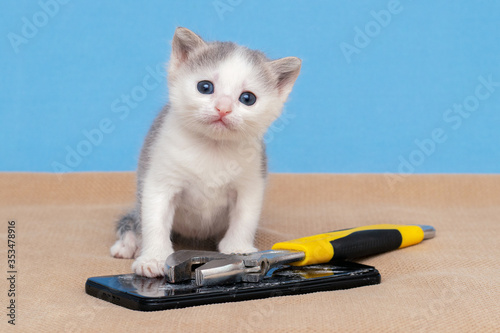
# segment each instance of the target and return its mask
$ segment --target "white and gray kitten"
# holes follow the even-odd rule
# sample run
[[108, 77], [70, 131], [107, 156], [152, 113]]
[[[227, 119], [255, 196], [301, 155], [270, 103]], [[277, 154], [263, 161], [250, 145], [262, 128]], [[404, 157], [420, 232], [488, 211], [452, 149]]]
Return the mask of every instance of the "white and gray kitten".
[[253, 243], [262, 207], [267, 170], [263, 136], [273, 121], [277, 119], [300, 71], [301, 60], [293, 56], [271, 61], [263, 53], [228, 42], [206, 42], [187, 28], [177, 28], [172, 43], [172, 52], [168, 70], [170, 102], [155, 119], [147, 135], [141, 152], [137, 174], [137, 201], [135, 209], [126, 215], [118, 222], [117, 229], [118, 240], [111, 248], [111, 254], [119, 259], [137, 257], [131, 268], [137, 274], [150, 277], [164, 276], [164, 261], [173, 251], [171, 236], [172, 232], [187, 238], [220, 240], [218, 250], [225, 253], [243, 253], [256, 251]]

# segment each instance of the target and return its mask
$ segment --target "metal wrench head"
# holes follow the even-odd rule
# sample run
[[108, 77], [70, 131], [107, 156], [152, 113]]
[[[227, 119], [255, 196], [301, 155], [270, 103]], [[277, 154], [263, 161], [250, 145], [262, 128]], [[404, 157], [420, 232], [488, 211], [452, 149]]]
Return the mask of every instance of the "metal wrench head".
[[245, 254], [233, 254], [229, 255], [210, 251], [199, 251], [181, 250], [168, 257], [165, 266], [167, 281], [171, 283], [175, 283], [193, 279], [196, 281], [196, 285], [201, 286], [215, 285], [227, 283], [244, 282], [259, 282], [271, 268], [279, 265], [286, 264], [302, 260], [304, 256], [304, 252], [281, 251], [271, 250]]
[[213, 260], [220, 259], [224, 259], [230, 256], [230, 255], [225, 254], [213, 251], [180, 250], [170, 255], [166, 260], [165, 267], [166, 278], [169, 283], [176, 283], [190, 280], [195, 278], [195, 270], [196, 268]]
[[198, 286], [218, 285], [218, 284], [242, 282], [258, 282], [264, 276], [268, 269], [267, 262], [260, 259], [262, 253], [258, 252], [257, 253], [247, 254], [234, 254], [222, 259], [213, 260], [199, 267], [195, 271], [195, 281]]
[[197, 268], [195, 273], [196, 283], [199, 286], [205, 286], [239, 282], [251, 282], [253, 283], [260, 282], [271, 268], [303, 260], [305, 255], [304, 253], [299, 251], [273, 250], [268, 250], [246, 254], [234, 254], [225, 259], [215, 260]]

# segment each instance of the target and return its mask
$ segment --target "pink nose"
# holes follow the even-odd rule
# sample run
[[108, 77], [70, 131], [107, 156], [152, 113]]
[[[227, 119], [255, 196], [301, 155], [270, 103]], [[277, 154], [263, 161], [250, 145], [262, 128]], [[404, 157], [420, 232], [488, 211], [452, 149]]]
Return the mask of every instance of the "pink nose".
[[224, 96], [218, 99], [215, 107], [220, 117], [223, 117], [232, 112], [231, 106], [232, 102], [230, 98], [228, 96]]

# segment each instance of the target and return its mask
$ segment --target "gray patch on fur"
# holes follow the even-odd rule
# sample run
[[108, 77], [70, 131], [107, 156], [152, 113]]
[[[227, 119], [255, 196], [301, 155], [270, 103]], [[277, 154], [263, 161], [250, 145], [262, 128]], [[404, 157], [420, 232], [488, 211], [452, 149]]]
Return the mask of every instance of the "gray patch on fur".
[[127, 231], [132, 231], [137, 235], [141, 235], [141, 208], [143, 185], [145, 175], [150, 162], [150, 157], [149, 157], [151, 148], [157, 137], [166, 116], [169, 110], [169, 105], [166, 105], [155, 118], [147, 134], [141, 150], [136, 177], [137, 177], [136, 203], [136, 207], [121, 218], [117, 223], [117, 232], [121, 239]]
[[120, 235], [121, 239], [123, 235], [128, 232], [131, 231], [137, 234], [139, 229], [138, 218], [137, 220], [136, 212], [137, 211], [133, 210], [128, 213], [121, 217], [121, 218], [117, 223], [117, 233]]
[[213, 67], [217, 66], [218, 63], [227, 59], [236, 53], [240, 53], [245, 57], [249, 64], [253, 65], [257, 76], [269, 87], [276, 87], [278, 82], [276, 77], [265, 64], [270, 61], [262, 51], [254, 50], [236, 44], [231, 42], [221, 42], [217, 41], [208, 43], [202, 48], [193, 53], [186, 63], [190, 70], [195, 71], [200, 68]]
[[157, 137], [165, 118], [169, 111], [170, 107], [167, 103], [156, 117], [153, 122], [148, 132], [141, 150], [138, 166], [137, 175], [137, 189], [138, 193], [142, 193], [142, 185], [145, 174], [149, 165], [151, 148]]
[[231, 42], [213, 42], [208, 44], [196, 52], [193, 53], [191, 57], [188, 58], [187, 64], [191, 70], [195, 71], [200, 68], [212, 67], [217, 65], [220, 62], [226, 59], [238, 49], [237, 45]]
[[268, 164], [266, 151], [266, 147], [264, 141], [262, 141], [261, 158], [261, 174], [264, 179], [267, 178], [268, 172]]

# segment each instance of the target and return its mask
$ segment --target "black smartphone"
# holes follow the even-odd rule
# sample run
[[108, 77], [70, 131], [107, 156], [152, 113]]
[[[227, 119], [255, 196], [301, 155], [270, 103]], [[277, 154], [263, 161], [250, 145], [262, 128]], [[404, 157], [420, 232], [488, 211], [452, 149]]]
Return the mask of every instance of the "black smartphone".
[[379, 273], [374, 267], [351, 262], [345, 261], [333, 263], [300, 267], [290, 266], [284, 266], [269, 271], [260, 283], [240, 283], [228, 285], [201, 287], [196, 286], [193, 281], [173, 284], [166, 282], [165, 278], [149, 278], [138, 276], [134, 274], [94, 277], [87, 279], [85, 289], [87, 294], [118, 305], [134, 310], [145, 311], [154, 311], [217, 303], [239, 301], [279, 296], [301, 294], [313, 292], [346, 289], [380, 283], [381, 278]]

